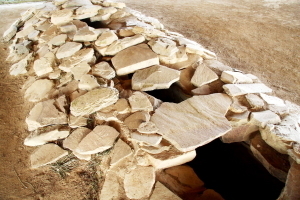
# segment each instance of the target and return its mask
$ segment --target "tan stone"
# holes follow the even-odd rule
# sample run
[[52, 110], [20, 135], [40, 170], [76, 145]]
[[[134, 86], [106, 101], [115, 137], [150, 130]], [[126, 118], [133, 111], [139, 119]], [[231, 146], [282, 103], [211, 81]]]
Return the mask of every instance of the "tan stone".
[[153, 167], [146, 167], [136, 166], [138, 167], [134, 169], [129, 173], [125, 175], [124, 183], [124, 187], [127, 197], [131, 199], [138, 199], [147, 198], [149, 197], [152, 190], [152, 188], [155, 182], [155, 172]]
[[132, 132], [134, 133], [131, 133], [131, 139], [135, 140], [139, 142], [144, 143], [148, 145], [156, 146], [161, 142], [162, 138], [162, 136], [157, 134], [144, 134], [136, 132]]
[[211, 141], [223, 135], [231, 129], [230, 124], [225, 117], [225, 115], [231, 103], [231, 99], [227, 95], [219, 93], [201, 96], [195, 96], [178, 104], [170, 103], [163, 103], [155, 112], [151, 118], [151, 121], [155, 123], [159, 130], [158, 133], [174, 145], [178, 150], [185, 152], [190, 151]]
[[93, 154], [97, 153], [102, 152], [112, 147], [115, 141], [119, 135], [120, 133], [112, 127], [105, 125], [98, 125], [85, 137], [82, 140], [79, 144], [75, 151], [81, 154]]
[[35, 105], [31, 110], [29, 113], [28, 117], [26, 118], [26, 122], [28, 126], [28, 130], [31, 131], [35, 130], [40, 127], [56, 124], [67, 124], [67, 118], [64, 112], [59, 112], [54, 105], [55, 100], [49, 100], [41, 102], [40, 102]]
[[76, 33], [73, 38], [73, 41], [80, 42], [87, 42], [96, 41], [99, 35], [99, 33], [97, 33], [94, 29], [94, 28], [89, 27], [86, 27], [79, 29]]
[[218, 78], [217, 74], [210, 69], [204, 65], [199, 65], [196, 69], [193, 76], [191, 80], [191, 83], [197, 87], [199, 87], [208, 83], [210, 83], [218, 79]]
[[16, 26], [12, 24], [8, 29], [4, 32], [2, 38], [3, 36], [3, 40], [7, 42], [13, 38], [17, 32], [17, 28]]
[[84, 74], [86, 75], [82, 75], [79, 81], [78, 88], [82, 90], [92, 90], [100, 86], [97, 81], [97, 80], [94, 76], [89, 74]]
[[75, 152], [76, 152], [76, 148], [77, 148], [79, 144], [85, 136], [86, 136], [92, 131], [89, 129], [84, 127], [80, 127], [76, 129], [63, 141], [63, 147], [71, 150]]
[[156, 53], [163, 56], [171, 56], [175, 54], [175, 53], [179, 51], [179, 49], [177, 47], [176, 42], [167, 38], [160, 38], [156, 39], [153, 39], [147, 43], [150, 45], [152, 50]]
[[53, 87], [54, 85], [52, 81], [50, 80], [44, 79], [41, 79], [37, 80], [33, 83], [30, 86], [25, 92], [25, 98], [32, 102], [37, 102], [45, 98], [47, 98], [50, 91]]
[[107, 31], [101, 34], [97, 40], [95, 41], [95, 45], [100, 47], [104, 47], [110, 45], [115, 41], [118, 40], [118, 36], [113, 32], [115, 31], [110, 30], [108, 31]]
[[133, 153], [130, 146], [127, 144], [121, 139], [120, 138], [114, 146], [114, 148], [111, 154], [111, 160], [110, 165], [113, 166], [115, 165], [132, 154]]
[[59, 68], [66, 72], [70, 72], [73, 67], [80, 64], [85, 63], [90, 63], [93, 58], [94, 54], [94, 52], [93, 48], [85, 48], [78, 51], [73, 55], [72, 56], [65, 59], [62, 62], [59, 66]]
[[60, 46], [64, 44], [67, 38], [67, 34], [61, 34], [59, 35], [58, 35], [52, 38], [48, 43], [49, 45]]
[[87, 6], [92, 5], [91, 1], [89, 0], [69, 0], [61, 6], [64, 8], [75, 7]]
[[121, 51], [115, 56], [112, 59], [112, 63], [118, 75], [125, 75], [133, 72], [139, 69], [141, 69], [154, 65], [159, 64], [159, 60], [157, 55], [145, 44], [140, 44], [142, 45], [133, 46], [128, 48]]
[[150, 117], [149, 113], [144, 111], [140, 111], [136, 112], [132, 114], [124, 120], [124, 123], [128, 128], [133, 129], [137, 129], [140, 125], [141, 123], [149, 121]]
[[253, 83], [252, 79], [247, 76], [244, 74], [240, 72], [227, 71], [223, 71], [221, 76], [221, 80], [225, 83], [239, 84], [242, 83]]
[[150, 134], [157, 133], [158, 131], [158, 129], [154, 123], [150, 121], [146, 122], [144, 122], [140, 124], [137, 130], [138, 132], [146, 134]]
[[264, 129], [260, 129], [261, 134], [266, 143], [275, 149], [279, 152], [283, 154], [287, 154], [287, 150], [293, 148], [293, 143], [296, 142], [300, 143], [300, 136], [299, 132], [296, 128], [295, 126], [291, 125], [288, 126], [284, 125], [278, 125], [268, 124]]
[[102, 53], [103, 56], [110, 55], [108, 56], [113, 56], [120, 52], [121, 51], [125, 49], [141, 43], [145, 41], [145, 37], [141, 35], [138, 34], [131, 37], [126, 37], [122, 39], [115, 41], [109, 46], [107, 48], [104, 53]]
[[265, 110], [267, 111], [253, 112], [252, 112], [250, 116], [250, 120], [253, 124], [263, 128], [265, 128], [267, 124], [277, 124], [281, 122], [281, 120], [279, 116], [273, 112], [269, 110]]
[[76, 16], [73, 18], [78, 19], [84, 19], [92, 17], [98, 14], [98, 12], [102, 7], [98, 5], [86, 5], [88, 6], [83, 6], [77, 9], [76, 10]]
[[72, 23], [68, 23], [70, 24], [63, 25], [59, 27], [61, 32], [64, 33], [68, 33], [66, 34], [70, 35], [70, 33], [75, 34], [77, 30], [77, 26]]
[[281, 194], [277, 200], [295, 200], [299, 199], [300, 193], [300, 181], [299, 183], [300, 177], [300, 164], [298, 164], [294, 161], [291, 161], [291, 167], [288, 173], [287, 180], [285, 184], [285, 186]]
[[27, 68], [29, 64], [33, 57], [32, 58], [32, 53], [29, 54], [24, 58], [20, 60], [20, 61], [16, 63], [11, 66], [9, 71], [10, 75], [16, 76], [18, 75], [27, 73]]
[[288, 149], [287, 152], [289, 156], [293, 159], [299, 164], [300, 164], [300, 144], [299, 142], [295, 142], [293, 143], [293, 147], [292, 149]]
[[68, 151], [64, 150], [55, 144], [50, 143], [42, 146], [35, 150], [30, 156], [31, 166], [32, 168], [36, 168], [52, 163], [56, 162], [56, 161], [65, 156], [68, 155]]
[[31, 32], [35, 30], [33, 26], [31, 26], [27, 27], [26, 28], [24, 27], [21, 31], [17, 32], [16, 37], [17, 38], [24, 38], [28, 36]]
[[59, 59], [71, 56], [81, 49], [82, 45], [81, 43], [72, 42], [68, 42], [66, 43], [59, 48], [56, 54], [56, 57]]
[[118, 30], [118, 35], [122, 37], [128, 37], [136, 35], [134, 34], [136, 33], [132, 32], [132, 28], [123, 28]]
[[196, 196], [194, 195], [205, 190], [203, 181], [199, 179], [197, 175], [191, 167], [187, 165], [180, 165], [178, 166], [172, 167], [161, 171], [157, 173], [157, 180], [159, 181], [172, 191], [184, 199], [189, 199], [188, 197]]
[[119, 191], [122, 186], [120, 185], [117, 174], [115, 172], [111, 171], [109, 171], [108, 173], [107, 171], [105, 178], [104, 183], [102, 187], [101, 192], [99, 195], [99, 199], [108, 200], [114, 200], [121, 199], [121, 195]]
[[155, 167], [155, 169], [164, 169], [180, 165], [184, 164], [191, 161], [192, 160], [196, 157], [196, 151], [194, 150], [187, 152], [184, 153], [180, 152], [179, 152], [173, 148], [172, 148], [168, 151], [163, 151], [162, 153], [156, 154], [148, 154], [147, 157], [153, 167]]
[[69, 126], [72, 128], [76, 128], [84, 126], [88, 125], [87, 124], [87, 118], [86, 118], [82, 116], [74, 117], [76, 116], [70, 115], [69, 118]]
[[158, 181], [157, 181], [154, 188], [153, 192], [150, 198], [150, 200], [160, 200], [165, 199], [165, 200], [169, 199], [176, 200], [180, 200], [181, 198], [176, 195], [167, 188], [161, 183]]
[[57, 126], [49, 126], [44, 128], [38, 129], [30, 133], [30, 135], [26, 137], [24, 141], [24, 145], [29, 146], [37, 146], [45, 144], [51, 141], [56, 141], [54, 140], [62, 139], [66, 138], [69, 134], [70, 131], [69, 128], [65, 127]]
[[28, 34], [28, 39], [33, 41], [37, 41], [39, 37], [38, 37], [40, 33], [40, 31], [34, 30]]
[[[156, 65], [143, 69], [141, 69], [135, 72], [132, 78], [132, 89], [135, 90], [148, 91], [158, 89], [166, 89], [170, 87], [173, 83], [179, 80], [180, 75], [180, 71], [175, 70], [161, 65]], [[168, 74], [168, 76], [165, 75]]]
[[282, 154], [278, 152], [267, 144], [262, 138], [258, 132], [251, 140], [250, 139], [251, 143], [250, 148], [253, 154], [261, 163], [268, 171], [269, 173], [280, 180], [280, 181], [285, 182], [287, 177], [287, 173], [289, 169], [290, 165], [288, 160], [288, 156]]
[[265, 107], [265, 103], [264, 102], [258, 95], [254, 94], [249, 94], [245, 95], [245, 96], [252, 109], [259, 110], [264, 108]]
[[73, 75], [75, 80], [81, 80], [82, 76], [87, 74], [91, 69], [90, 65], [85, 62], [82, 62], [80, 63], [72, 68], [71, 67], [71, 72]]
[[147, 37], [149, 37], [149, 39], [153, 38], [162, 37], [166, 36], [165, 32], [163, 32], [159, 30], [155, 29], [156, 28], [150, 25], [146, 26], [142, 25], [137, 25], [139, 26], [135, 26], [132, 31], [136, 34], [141, 34]]
[[189, 58], [186, 52], [186, 48], [183, 46], [182, 46], [175, 47], [178, 49], [178, 51], [170, 56], [159, 55], [159, 59], [161, 64], [163, 64], [167, 66], [177, 64], [175, 63], [179, 63], [186, 62]]
[[229, 110], [230, 108], [230, 112], [231, 111], [235, 113], [243, 113], [247, 111], [249, 109], [241, 103], [239, 98], [235, 97], [232, 97], [233, 102], [232, 103], [230, 106]]
[[103, 6], [108, 7], [113, 7], [121, 9], [126, 7], [126, 4], [122, 2], [112, 2], [106, 1], [102, 3]]
[[92, 155], [90, 154], [85, 154], [85, 155], [77, 153], [78, 152], [72, 152], [77, 158], [81, 160], [90, 161], [92, 159]]
[[90, 91], [84, 95], [80, 96], [71, 102], [70, 110], [72, 115], [77, 116], [90, 114], [97, 111], [98, 111], [103, 108], [113, 104], [118, 100], [118, 95], [119, 95], [117, 90], [112, 88], [98, 88], [100, 89], [95, 89]]
[[[163, 63], [164, 65], [177, 70], [185, 69], [186, 68], [193, 65], [198, 62], [201, 62], [202, 58], [197, 54], [186, 54], [187, 56], [187, 60], [185, 61], [177, 62], [178, 61], [177, 59], [177, 55], [176, 57], [176, 63], [172, 64]], [[159, 61], [163, 62], [162, 60]]]
[[128, 98], [128, 100], [130, 104], [132, 112], [141, 111], [146, 111], [148, 112], [153, 111], [153, 107], [150, 101], [146, 95], [140, 92], [136, 91]]
[[260, 83], [255, 83], [257, 84], [225, 84], [223, 87], [223, 88], [228, 95], [233, 96], [237, 96], [252, 93], [268, 93], [272, 92], [272, 89], [268, 87], [264, 84]]
[[94, 66], [92, 70], [92, 74], [95, 76], [99, 76], [104, 78], [107, 79], [111, 79], [115, 77], [115, 72], [113, 68], [109, 65], [110, 64], [104, 61], [103, 61], [99, 63], [98, 63]]
[[50, 52], [45, 55], [45, 56], [40, 58], [40, 59], [35, 60], [34, 63], [33, 68], [37, 76], [41, 76], [51, 72], [53, 71], [53, 68], [55, 64], [55, 55], [51, 52]]
[[71, 9], [64, 9], [62, 10], [54, 10], [56, 11], [52, 12], [51, 19], [51, 23], [56, 24], [54, 25], [59, 25], [66, 24], [74, 19], [72, 18], [73, 12], [73, 10]]

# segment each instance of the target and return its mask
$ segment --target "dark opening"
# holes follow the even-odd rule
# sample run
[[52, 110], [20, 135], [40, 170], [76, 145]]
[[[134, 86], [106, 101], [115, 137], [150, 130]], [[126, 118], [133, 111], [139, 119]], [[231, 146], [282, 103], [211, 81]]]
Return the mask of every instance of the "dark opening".
[[88, 18], [84, 19], [79, 20], [88, 24], [88, 26], [98, 29], [99, 28], [108, 28], [106, 24], [100, 21], [91, 22], [90, 19], [91, 18]]
[[281, 181], [274, 177], [263, 167], [261, 163], [254, 158], [251, 152], [241, 143], [237, 143], [225, 144], [218, 139], [196, 149], [197, 155], [195, 159], [187, 164], [192, 167], [201, 180], [203, 180], [207, 188], [213, 189], [223, 196], [224, 199], [229, 200], [274, 200], [278, 198], [282, 189], [283, 189], [284, 185]]
[[[263, 166], [260, 162], [256, 160], [252, 153], [249, 149], [248, 144], [240, 143], [233, 143], [229, 144], [223, 143], [219, 138], [207, 144], [196, 149], [197, 155], [195, 159], [187, 164], [191, 166], [199, 177], [205, 184], [207, 188], [212, 189], [219, 193], [224, 198], [227, 200], [274, 200], [278, 198], [285, 184], [271, 175]], [[181, 92], [174, 83], [169, 89], [149, 91], [147, 93], [165, 102], [171, 102], [178, 103], [190, 97]]]

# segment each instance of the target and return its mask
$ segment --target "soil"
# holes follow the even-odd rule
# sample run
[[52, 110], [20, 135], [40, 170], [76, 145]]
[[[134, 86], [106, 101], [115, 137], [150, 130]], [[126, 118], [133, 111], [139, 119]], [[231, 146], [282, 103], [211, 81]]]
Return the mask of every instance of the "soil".
[[[274, 89], [276, 95], [284, 99], [289, 100], [300, 105], [300, 69], [300, 14], [300, 4], [295, 0], [259, 0], [191, 0], [187, 1], [177, 0], [165, 0], [155, 1], [155, 6], [151, 0], [138, 1], [134, 0], [123, 0], [129, 7], [160, 20], [167, 29], [181, 33], [186, 37], [196, 41], [216, 53], [220, 61], [230, 66], [256, 75], [266, 84]], [[26, 81], [26, 77], [15, 77], [9, 75], [9, 68], [11, 64], [5, 61], [8, 54], [8, 44], [0, 41], [0, 92], [0, 128], [1, 132], [0, 149], [0, 200], [15, 200], [19, 199], [30, 200], [47, 199], [51, 200], [80, 199], [95, 199], [96, 191], [95, 183], [97, 179], [90, 166], [83, 162], [64, 179], [59, 174], [48, 167], [44, 167], [34, 170], [30, 170], [29, 155], [35, 148], [23, 146], [23, 142], [28, 133], [26, 129], [25, 119], [32, 105], [23, 99], [22, 85]], [[0, 35], [4, 32], [15, 19], [19, 17], [20, 13], [36, 4], [27, 3], [20, 5], [0, 5]]]

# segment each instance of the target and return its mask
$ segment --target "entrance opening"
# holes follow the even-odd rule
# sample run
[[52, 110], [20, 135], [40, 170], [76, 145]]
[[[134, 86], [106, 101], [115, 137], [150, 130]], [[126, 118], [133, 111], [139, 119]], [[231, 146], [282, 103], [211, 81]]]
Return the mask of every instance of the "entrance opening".
[[[195, 159], [187, 164], [192, 167], [200, 179], [204, 182], [206, 187], [214, 190], [220, 194], [224, 199], [229, 200], [274, 200], [278, 198], [285, 184], [271, 175], [253, 155], [249, 148], [248, 144], [244, 143], [233, 143], [229, 144], [223, 143], [219, 138], [209, 143], [196, 149], [197, 155]], [[171, 102], [178, 103], [190, 97], [184, 94], [181, 94], [174, 83], [169, 89], [151, 91], [147, 93], [165, 102]]]
[[96, 29], [101, 28], [108, 28], [106, 24], [100, 21], [91, 22], [90, 19], [91, 18], [87, 18], [85, 19], [84, 19], [79, 20], [88, 24], [88, 26], [92, 27]]

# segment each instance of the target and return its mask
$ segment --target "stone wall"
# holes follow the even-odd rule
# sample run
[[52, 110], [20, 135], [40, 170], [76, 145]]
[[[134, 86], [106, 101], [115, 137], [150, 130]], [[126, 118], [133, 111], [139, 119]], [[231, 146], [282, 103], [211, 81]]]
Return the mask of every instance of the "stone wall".
[[[203, 183], [188, 169], [183, 170], [181, 165], [194, 159], [196, 155], [196, 149], [220, 137], [224, 143], [239, 142], [248, 142], [252, 152], [271, 174], [287, 184], [281, 199], [287, 199], [285, 195], [297, 200], [299, 185], [292, 180], [300, 165], [300, 107], [271, 95], [273, 91], [256, 77], [225, 65], [218, 61], [216, 55], [199, 44], [184, 37], [180, 34], [166, 30], [162, 24], [157, 20], [130, 9], [123, 3], [119, 3], [96, 0], [56, 0], [37, 8], [33, 8], [24, 13], [3, 35], [4, 40], [11, 42], [9, 59], [13, 64], [10, 69], [10, 75], [28, 75], [28, 80], [23, 87], [25, 91], [25, 99], [35, 104], [25, 120], [30, 132], [23, 145], [37, 147], [30, 157], [32, 168], [41, 167], [54, 162], [71, 153], [79, 159], [88, 161], [97, 156], [104, 156], [106, 160], [100, 167], [105, 176], [105, 180], [101, 185], [100, 199], [188, 199], [190, 193], [198, 194], [199, 199], [211, 198], [222, 199], [220, 195], [203, 187]], [[167, 89], [173, 92], [180, 103], [164, 102], [146, 93], [150, 91]], [[191, 175], [198, 184], [194, 185], [182, 177], [182, 170]], [[190, 184], [194, 190], [190, 191], [183, 187]], [[288, 163], [288, 157], [293, 162], [290, 169]], [[112, 187], [117, 189], [111, 192]]]

